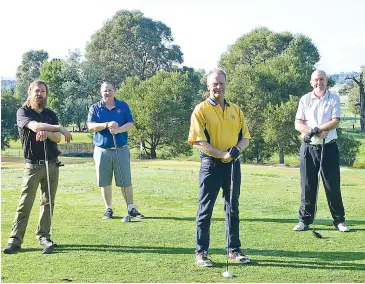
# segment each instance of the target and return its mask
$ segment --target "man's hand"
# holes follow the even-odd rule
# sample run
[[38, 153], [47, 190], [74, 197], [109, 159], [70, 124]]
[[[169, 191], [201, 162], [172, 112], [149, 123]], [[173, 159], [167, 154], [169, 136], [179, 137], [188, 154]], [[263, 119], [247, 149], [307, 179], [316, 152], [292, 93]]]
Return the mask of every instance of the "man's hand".
[[48, 136], [48, 132], [43, 130], [42, 130], [36, 133], [36, 141], [44, 141], [46, 140]]
[[63, 136], [64, 134], [65, 140], [68, 144], [72, 139], [72, 136], [70, 132], [65, 128], [64, 127], [60, 127], [60, 132]]
[[221, 159], [222, 162], [224, 163], [228, 163], [232, 161], [232, 159], [229, 152], [228, 153], [229, 148], [226, 152], [223, 152], [224, 154], [222, 158]]
[[234, 160], [238, 158], [240, 154], [240, 151], [238, 147], [235, 146], [229, 149], [228, 150], [229, 153], [232, 159]]
[[319, 128], [315, 127], [316, 128], [311, 129], [311, 131], [310, 131], [305, 135], [303, 139], [305, 143], [309, 144], [311, 141], [311, 139], [312, 137], [320, 132]]
[[108, 123], [108, 127], [109, 131], [113, 134], [118, 134], [119, 132], [119, 126], [117, 122], [113, 121], [109, 122]]

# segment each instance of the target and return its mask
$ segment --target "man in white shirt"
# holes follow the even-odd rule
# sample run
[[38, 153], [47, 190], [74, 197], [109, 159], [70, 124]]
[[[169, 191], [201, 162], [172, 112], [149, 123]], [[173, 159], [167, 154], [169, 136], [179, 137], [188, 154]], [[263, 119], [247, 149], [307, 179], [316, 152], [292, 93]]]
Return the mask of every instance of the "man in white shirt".
[[309, 225], [313, 223], [316, 208], [318, 185], [318, 173], [320, 169], [320, 165], [321, 155], [323, 155], [321, 174], [331, 214], [333, 218], [333, 224], [341, 233], [350, 231], [345, 223], [345, 215], [340, 188], [340, 178], [339, 155], [338, 147], [336, 142], [337, 136], [336, 128], [339, 126], [340, 118], [340, 97], [327, 91], [327, 77], [325, 72], [321, 70], [316, 70], [312, 74], [310, 83], [314, 90], [301, 97], [296, 115], [295, 125], [295, 129], [300, 132], [304, 141], [301, 146], [300, 151], [301, 196], [301, 203], [299, 211], [299, 223], [292, 229], [296, 231], [303, 231], [309, 229]]

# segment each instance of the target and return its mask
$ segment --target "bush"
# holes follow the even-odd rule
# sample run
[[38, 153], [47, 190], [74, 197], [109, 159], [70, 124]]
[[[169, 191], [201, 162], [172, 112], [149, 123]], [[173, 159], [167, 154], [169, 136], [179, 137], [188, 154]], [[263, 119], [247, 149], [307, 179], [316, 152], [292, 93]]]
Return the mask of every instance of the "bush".
[[4, 150], [10, 146], [9, 144], [11, 139], [18, 140], [18, 131], [16, 125], [16, 114], [17, 110], [20, 106], [20, 101], [16, 98], [11, 90], [6, 90], [1, 96], [1, 150]]
[[340, 165], [343, 166], [347, 166], [351, 167], [353, 166], [356, 159], [356, 155], [359, 151], [359, 148], [361, 144], [361, 142], [348, 135], [343, 133], [341, 128], [337, 128], [337, 133], [338, 137], [337, 142], [339, 148], [340, 156]]
[[353, 164], [353, 168], [364, 169], [365, 169], [365, 163], [363, 162], [356, 162]]

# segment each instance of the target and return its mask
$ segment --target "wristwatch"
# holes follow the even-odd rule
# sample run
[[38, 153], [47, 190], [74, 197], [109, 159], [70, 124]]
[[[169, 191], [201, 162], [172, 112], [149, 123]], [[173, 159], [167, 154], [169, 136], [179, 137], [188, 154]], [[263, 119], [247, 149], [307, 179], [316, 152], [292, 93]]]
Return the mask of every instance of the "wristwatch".
[[317, 133], [321, 132], [320, 131], [318, 127], [314, 127], [313, 129], [313, 133], [317, 134]]

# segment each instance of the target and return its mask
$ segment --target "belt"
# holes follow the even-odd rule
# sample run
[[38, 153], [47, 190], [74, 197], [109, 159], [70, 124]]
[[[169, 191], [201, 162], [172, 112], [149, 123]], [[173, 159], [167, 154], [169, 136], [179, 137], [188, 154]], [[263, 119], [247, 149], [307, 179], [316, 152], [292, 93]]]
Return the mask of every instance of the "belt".
[[201, 160], [201, 162], [209, 162], [213, 163], [217, 162], [221, 162], [221, 160], [217, 158], [211, 157], [203, 157]]
[[[320, 148], [322, 148], [322, 144], [309, 144], [309, 146]], [[334, 139], [329, 142], [324, 144], [327, 145], [331, 144], [336, 143], [336, 139]]]
[[[45, 165], [45, 160], [37, 160], [25, 159], [25, 163], [39, 165]], [[53, 163], [57, 161], [55, 160], [48, 160], [49, 163]]]
[[114, 150], [121, 149], [127, 147], [127, 145], [123, 145], [125, 146], [116, 147], [104, 148], [102, 149], [110, 150]]

